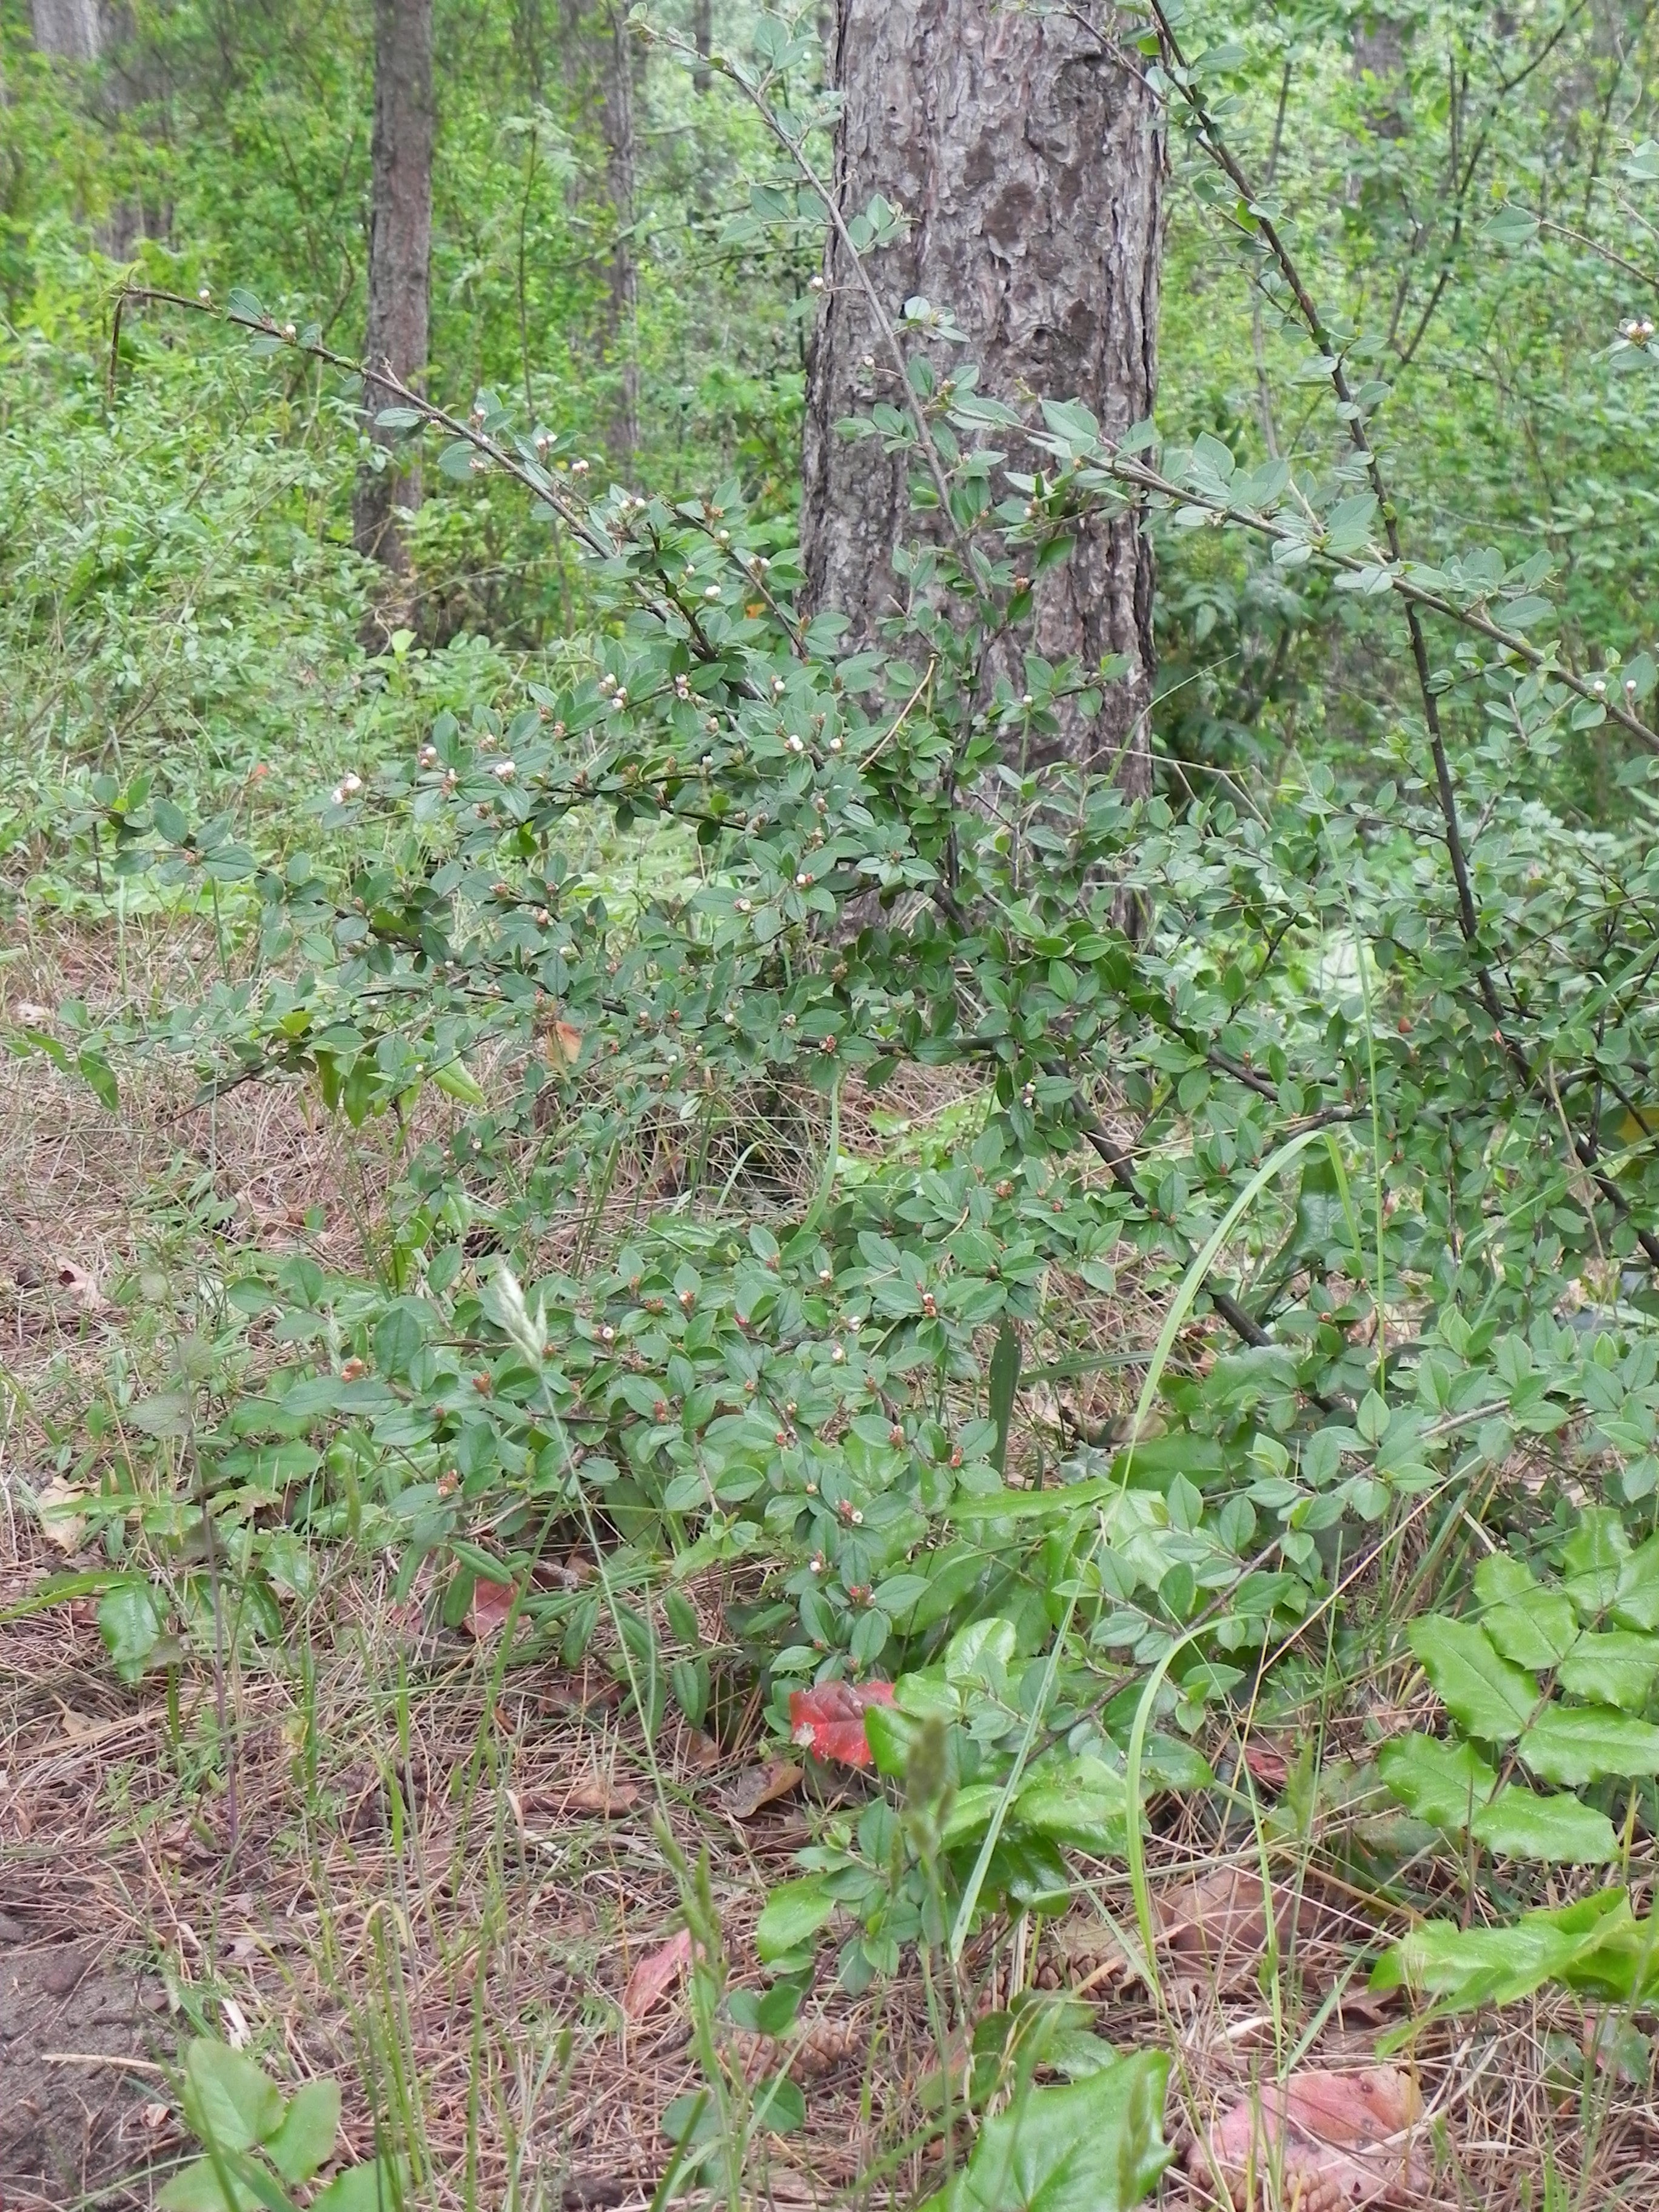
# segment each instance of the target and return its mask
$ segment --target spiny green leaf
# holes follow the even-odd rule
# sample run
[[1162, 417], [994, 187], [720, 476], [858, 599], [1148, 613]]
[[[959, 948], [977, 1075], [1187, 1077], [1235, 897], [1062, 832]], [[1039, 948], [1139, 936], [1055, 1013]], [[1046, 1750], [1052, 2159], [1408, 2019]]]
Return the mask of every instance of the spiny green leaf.
[[1529, 1769], [1543, 1779], [1576, 1787], [1609, 1775], [1627, 1778], [1659, 1774], [1659, 1728], [1605, 1706], [1550, 1705], [1523, 1735], [1518, 1749]]
[[1379, 1962], [1370, 1978], [1374, 1991], [1405, 1986], [1442, 2000], [1448, 2009], [1467, 2009], [1489, 2003], [1511, 2003], [1529, 1996], [1549, 1980], [1560, 1978], [1632, 1917], [1623, 1890], [1613, 1890], [1560, 1911], [1528, 1913], [1509, 1927], [1467, 1929], [1449, 1921], [1425, 1922], [1397, 1943]]
[[1557, 1680], [1560, 1687], [1572, 1695], [1638, 1711], [1646, 1704], [1659, 1669], [1659, 1638], [1617, 1629], [1605, 1632], [1587, 1631], [1578, 1633], [1558, 1668]]
[[1619, 1839], [1607, 1816], [1569, 1795], [1540, 1796], [1518, 1784], [1510, 1784], [1475, 1814], [1471, 1831], [1477, 1840], [1498, 1855], [1556, 1864], [1607, 1864], [1618, 1858]]
[[1431, 1615], [1413, 1622], [1409, 1633], [1411, 1647], [1448, 1710], [1472, 1734], [1486, 1741], [1506, 1745], [1522, 1732], [1538, 1704], [1538, 1689], [1530, 1677], [1501, 1655], [1480, 1627], [1448, 1616]]
[[1383, 1745], [1377, 1756], [1378, 1771], [1392, 1795], [1419, 1818], [1446, 1829], [1462, 1830], [1484, 1805], [1497, 1784], [1497, 1772], [1466, 1742], [1449, 1743], [1413, 1733]]

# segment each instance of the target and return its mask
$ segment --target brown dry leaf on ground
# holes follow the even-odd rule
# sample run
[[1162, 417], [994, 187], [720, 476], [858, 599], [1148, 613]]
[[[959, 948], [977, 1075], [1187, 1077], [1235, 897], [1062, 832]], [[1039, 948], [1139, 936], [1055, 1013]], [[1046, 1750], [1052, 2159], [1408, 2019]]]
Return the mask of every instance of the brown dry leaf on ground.
[[81, 1509], [86, 1503], [85, 1494], [57, 1475], [36, 1494], [35, 1502], [42, 1532], [56, 1550], [69, 1555], [79, 1550], [85, 1534], [86, 1522]]
[[690, 1931], [683, 1929], [640, 1960], [631, 1972], [623, 1998], [623, 2012], [629, 2020], [640, 2021], [659, 2002], [688, 1966], [691, 1955]]
[[562, 1800], [561, 1810], [596, 1814], [607, 1818], [617, 1817], [634, 1808], [640, 1801], [641, 1790], [635, 1784], [617, 1778], [594, 1774], [574, 1783]]
[[[1267, 1948], [1267, 1899], [1260, 1871], [1251, 1867], [1230, 1863], [1164, 1891], [1153, 1902], [1160, 1942], [1170, 1953], [1178, 1975], [1214, 1982], [1221, 1989], [1251, 1974]], [[1291, 1885], [1275, 1881], [1272, 1886], [1273, 1922], [1279, 1946], [1286, 1947], [1293, 1937], [1310, 1938], [1322, 1918], [1316, 1903]]]
[[738, 1820], [748, 1820], [767, 1806], [791, 1795], [799, 1786], [803, 1778], [803, 1769], [792, 1762], [775, 1761], [742, 1774], [720, 1795], [721, 1805]]
[[[1267, 1948], [1267, 1916], [1261, 1875], [1256, 1864], [1228, 1862], [1201, 1875], [1172, 1883], [1152, 1899], [1156, 1943], [1170, 1959], [1176, 1984], [1227, 1993], [1250, 1981]], [[1062, 1920], [1045, 1934], [1046, 1963], [1038, 1974], [1039, 1985], [1057, 1986], [1063, 1979], [1082, 1993], [1140, 1973], [1139, 1939], [1131, 1932], [1122, 1938], [1110, 1925], [1089, 1916]], [[1275, 1933], [1281, 1951], [1295, 1938], [1305, 1942], [1325, 1930], [1327, 1917], [1317, 1901], [1286, 1882], [1272, 1884]]]
[[466, 1618], [468, 1630], [477, 1641], [485, 1641], [501, 1632], [507, 1619], [515, 1595], [514, 1586], [478, 1577]]
[[725, 1755], [719, 1742], [702, 1731], [685, 1728], [681, 1730], [681, 1753], [683, 1763], [695, 1772], [709, 1772], [722, 1765]]
[[1298, 2212], [1351, 2212], [1351, 2208], [1395, 2204], [1426, 2186], [1430, 2166], [1417, 2137], [1424, 2105], [1415, 2081], [1395, 2068], [1377, 2066], [1351, 2073], [1311, 2068], [1291, 2075], [1285, 2085], [1264, 2085], [1258, 2095], [1236, 2104], [1192, 2144], [1188, 2158], [1188, 2174], [1200, 2185], [1212, 2186], [1218, 2173], [1237, 2212], [1253, 2212], [1270, 2203], [1296, 2205]]
[[72, 1261], [60, 1258], [53, 1263], [54, 1278], [60, 1287], [68, 1292], [72, 1302], [82, 1313], [92, 1314], [102, 1311], [106, 1305], [106, 1300], [95, 1277]]

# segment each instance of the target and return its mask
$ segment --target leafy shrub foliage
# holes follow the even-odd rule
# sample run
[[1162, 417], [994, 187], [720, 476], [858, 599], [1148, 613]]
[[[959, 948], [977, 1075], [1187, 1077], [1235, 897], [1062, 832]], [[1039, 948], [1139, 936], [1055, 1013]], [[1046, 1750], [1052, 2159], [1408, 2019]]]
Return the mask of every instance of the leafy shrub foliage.
[[[187, 1432], [216, 1523], [249, 1602], [242, 1618], [272, 1634], [316, 1571], [309, 1539], [392, 1548], [405, 1595], [428, 1564], [446, 1619], [465, 1619], [480, 1576], [570, 1661], [602, 1653], [650, 1727], [716, 1725], [757, 1678], [781, 1738], [811, 1685], [892, 1685], [861, 1717], [876, 1772], [896, 1786], [834, 1826], [762, 1922], [763, 1954], [786, 1976], [833, 1923], [849, 1987], [893, 1969], [910, 1943], [959, 1947], [979, 1912], [1058, 1908], [1073, 1880], [1067, 1852], [1137, 1858], [1150, 1800], [1192, 1790], [1243, 1801], [1237, 1759], [1221, 1758], [1250, 1713], [1305, 1717], [1338, 1670], [1416, 1663], [1448, 1717], [1399, 1734], [1376, 1760], [1386, 1789], [1425, 1826], [1430, 1845], [1482, 1846], [1519, 1886], [1538, 1863], [1614, 1865], [1647, 1837], [1658, 1771], [1654, 661], [1646, 651], [1589, 662], [1559, 630], [1549, 548], [1412, 556], [1383, 428], [1389, 389], [1322, 318], [1265, 200], [1247, 191], [1218, 122], [1215, 89], [1235, 64], [1189, 60], [1171, 10], [1154, 9], [1149, 62], [1186, 155], [1228, 207], [1239, 206], [1249, 271], [1274, 320], [1334, 410], [1326, 447], [1247, 461], [1212, 432], [1111, 437], [1076, 403], [981, 394], [971, 362], [900, 356], [905, 404], [863, 426], [911, 465], [918, 513], [908, 606], [866, 649], [800, 604], [802, 574], [790, 532], [737, 481], [685, 498], [617, 483], [589, 496], [572, 440], [486, 389], [464, 419], [411, 395], [390, 416], [455, 483], [512, 487], [561, 534], [596, 615], [592, 658], [538, 672], [508, 704], [444, 707], [319, 805], [317, 853], [224, 862], [258, 902], [242, 964], [162, 1029], [133, 1024], [88, 1048], [193, 1054], [210, 1091], [248, 1082], [309, 1085], [357, 1127], [383, 1120], [407, 1141], [377, 1280], [341, 1279], [306, 1255], [248, 1268], [225, 1298], [276, 1355], [252, 1388], [181, 1387], [142, 1411], [154, 1437]], [[1134, 803], [1112, 783], [1046, 762], [1065, 716], [1089, 715], [1121, 672], [1047, 664], [1031, 646], [1032, 586], [1088, 516], [1129, 509], [1171, 539], [1207, 532], [1253, 571], [1362, 620], [1389, 659], [1379, 730], [1363, 764], [1285, 754], [1273, 778], [1175, 781]], [[1072, 1437], [1054, 1464], [1016, 1450], [1039, 1341], [1071, 1343], [1074, 1306], [1133, 1286], [1165, 1317], [1152, 1349], [1122, 1348], [1134, 1408], [1115, 1439]], [[230, 830], [143, 790], [98, 789], [93, 833], [124, 871], [209, 876]], [[200, 1606], [198, 1529], [181, 1522], [173, 1595], [164, 1604], [136, 1561], [103, 1598], [118, 1661], [139, 1670]], [[945, 1133], [877, 1161], [842, 1148], [854, 1105], [903, 1068], [949, 1085]], [[1423, 1933], [1391, 1969], [1437, 1994], [1516, 1988], [1504, 1949]], [[1637, 1943], [1621, 1902], [1521, 1923], [1541, 1977]], [[355, 395], [321, 338], [294, 337], [250, 295], [230, 308], [281, 374], [303, 356], [340, 407]], [[1618, 805], [1593, 825], [1541, 794], [1571, 748], [1594, 744]], [[764, 63], [738, 74], [787, 165], [817, 120], [781, 103]], [[1424, 1826], [1356, 1821], [1346, 1846], [1371, 1873], [1411, 1856]], [[711, 1649], [691, 1599], [718, 1579], [729, 1641]], [[1138, 2075], [1045, 2094], [1088, 2103], [1144, 2092]], [[556, 1545], [578, 1544], [597, 1571], [548, 1576]], [[1519, 1458], [1547, 1470], [1532, 1485], [1504, 1480]]]

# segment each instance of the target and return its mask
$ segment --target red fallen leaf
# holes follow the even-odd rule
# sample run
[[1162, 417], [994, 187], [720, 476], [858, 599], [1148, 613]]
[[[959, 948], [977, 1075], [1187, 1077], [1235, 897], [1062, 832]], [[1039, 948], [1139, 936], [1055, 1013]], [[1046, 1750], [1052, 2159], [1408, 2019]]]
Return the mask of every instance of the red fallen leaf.
[[689, 1930], [682, 1929], [655, 1950], [641, 1959], [630, 1975], [623, 1994], [623, 2006], [625, 2015], [634, 2021], [643, 2018], [663, 1997], [684, 1971], [691, 1958], [691, 1937]]
[[863, 1717], [870, 1705], [892, 1705], [895, 1690], [890, 1682], [877, 1680], [857, 1685], [835, 1680], [790, 1695], [789, 1708], [792, 1742], [811, 1751], [818, 1758], [860, 1767], [871, 1764], [872, 1755]]
[[500, 1632], [505, 1625], [515, 1595], [514, 1585], [501, 1583], [480, 1577], [476, 1580], [471, 1605], [466, 1618], [466, 1626], [476, 1640], [483, 1641]]
[[1243, 1756], [1249, 1771], [1260, 1785], [1276, 1791], [1283, 1790], [1288, 1778], [1289, 1763], [1284, 1753], [1266, 1742], [1252, 1738], [1245, 1742]]
[[1428, 2163], [1413, 2134], [1424, 2110], [1420, 2093], [1412, 2078], [1391, 2067], [1379, 2066], [1350, 2073], [1314, 2068], [1292, 2075], [1285, 2085], [1264, 2085], [1258, 2097], [1235, 2105], [1188, 2150], [1188, 2168], [1194, 2181], [1207, 2185], [1218, 2172], [1236, 2208], [1255, 2204], [1264, 2176], [1276, 2174], [1285, 2200], [1305, 2212], [1349, 2212], [1350, 2208], [1396, 2203], [1428, 2185]]

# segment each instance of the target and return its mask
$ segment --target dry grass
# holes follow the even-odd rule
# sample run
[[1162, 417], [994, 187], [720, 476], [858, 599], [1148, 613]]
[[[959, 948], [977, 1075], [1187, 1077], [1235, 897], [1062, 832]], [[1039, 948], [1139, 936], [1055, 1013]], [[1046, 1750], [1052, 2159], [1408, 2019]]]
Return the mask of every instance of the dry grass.
[[[184, 2147], [158, 2076], [109, 2063], [126, 2052], [160, 2064], [196, 2029], [241, 2037], [280, 2075], [337, 2074], [346, 2088], [346, 2138], [363, 2154], [388, 2124], [416, 2160], [418, 2203], [438, 2208], [647, 2206], [665, 2168], [663, 2110], [700, 2081], [683, 1987], [636, 2021], [622, 2003], [631, 1971], [675, 1926], [684, 1902], [657, 1821], [692, 1863], [706, 1853], [732, 1984], [759, 1986], [751, 1931], [764, 1893], [820, 1821], [818, 1801], [795, 1794], [743, 1819], [729, 1793], [760, 1756], [752, 1713], [717, 1753], [680, 1731], [646, 1746], [599, 1650], [581, 1676], [527, 1649], [502, 1673], [495, 1648], [431, 1627], [418, 1605], [396, 1607], [380, 1562], [340, 1559], [279, 1649], [229, 1657], [222, 1687], [187, 1669], [173, 1702], [159, 1676], [129, 1690], [112, 1677], [86, 1598], [11, 1620], [0, 1657], [0, 1962], [43, 1990], [72, 1955], [84, 1996], [118, 1959], [144, 1963], [149, 1993], [111, 2038], [71, 1994], [32, 2020], [35, 2085], [61, 2020], [96, 2046], [50, 2061], [72, 2083], [104, 2172], [164, 2167]], [[343, 1133], [295, 1091], [242, 1091], [199, 1109], [186, 1079], [156, 1070], [127, 1088], [118, 1118], [40, 1060], [0, 1061], [0, 1366], [5, 1370], [0, 1602], [15, 1603], [62, 1561], [31, 1512], [58, 1448], [81, 1449], [80, 1411], [126, 1373], [144, 1378], [190, 1314], [188, 1283], [244, 1246], [303, 1243], [340, 1267], [362, 1265], [377, 1232], [392, 1135]], [[1155, 1991], [1133, 1974], [1114, 1932], [1134, 1925], [1122, 1868], [1099, 1863], [1064, 1922], [988, 1940], [970, 1955], [962, 1995], [970, 2018], [1028, 1987], [1077, 1990], [1120, 2047], [1160, 2042], [1177, 2055], [1170, 2125], [1193, 2129], [1292, 2063], [1363, 2065], [1400, 2014], [1370, 2002], [1357, 1968], [1401, 1909], [1353, 1880], [1347, 1842], [1368, 1808], [1333, 1802], [1306, 1834], [1269, 1822], [1273, 1875], [1295, 1898], [1276, 1974], [1263, 1980], [1257, 1941], [1225, 1960], [1165, 1940]], [[1659, 2124], [1649, 2071], [1582, 2061], [1583, 2010], [1545, 2001], [1428, 2032], [1413, 2051], [1439, 2158], [1427, 2203], [1581, 2210], [1659, 2203]], [[908, 2200], [928, 2183], [925, 2081], [939, 2063], [918, 1978], [854, 2003], [821, 1976], [795, 2063], [808, 2100], [803, 2135], [757, 2142], [747, 2183], [757, 2202], [850, 2204]], [[1056, 1279], [1036, 1360], [1097, 1350], [1123, 1356], [1028, 1396], [1024, 1449], [1033, 1465], [1123, 1417], [1156, 1323], [1151, 1310]], [[1167, 1900], [1195, 1879], [1261, 1906], [1261, 1837], [1246, 1820], [1224, 1831], [1170, 1804], [1149, 1846], [1156, 1894]], [[25, 944], [1, 975], [6, 1006], [109, 995], [122, 984], [106, 941], [69, 936]], [[916, 1075], [872, 1103], [853, 1090], [843, 1102], [842, 1148], [872, 1158], [961, 1100], [935, 1077]], [[813, 1182], [829, 1131], [815, 1101], [782, 1100], [767, 1151], [778, 1205]], [[192, 989], [211, 939], [161, 932], [125, 950], [159, 1005]], [[661, 1163], [639, 1162], [610, 1200], [621, 1222], [658, 1188]], [[63, 2178], [6, 2195], [14, 2212], [74, 2201]], [[184, 1202], [192, 1184], [224, 1209], [210, 1228]], [[155, 2180], [140, 2175], [111, 2201], [149, 2204]], [[1456, 1867], [1441, 1866], [1449, 1910], [1462, 1908]], [[1172, 2176], [1165, 2203], [1206, 2201]], [[753, 2056], [729, 2045], [734, 2081]]]

